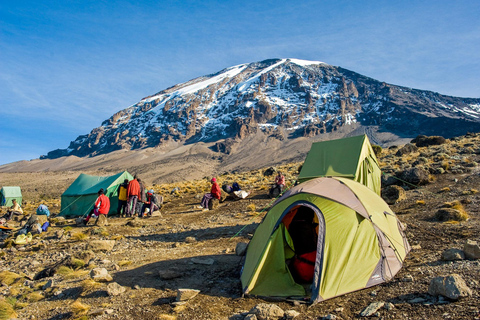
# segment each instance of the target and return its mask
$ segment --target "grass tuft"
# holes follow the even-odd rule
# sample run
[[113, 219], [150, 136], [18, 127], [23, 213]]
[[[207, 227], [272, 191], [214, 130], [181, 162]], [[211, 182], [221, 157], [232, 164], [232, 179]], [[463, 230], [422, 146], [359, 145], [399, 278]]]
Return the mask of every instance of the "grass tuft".
[[70, 305], [72, 312], [76, 315], [83, 315], [87, 313], [90, 309], [92, 307], [86, 304], [85, 304], [78, 300], [76, 300]]
[[120, 261], [117, 263], [120, 267], [127, 266], [132, 264], [132, 261], [127, 260], [124, 260]]
[[30, 292], [32, 293], [28, 293], [25, 298], [29, 302], [36, 302], [41, 300], [45, 298], [44, 295], [39, 292]]
[[5, 301], [0, 301], [0, 320], [6, 320], [14, 318], [18, 317], [13, 307], [9, 302]]
[[70, 239], [74, 241], [83, 241], [87, 239], [88, 239], [88, 235], [85, 234], [81, 232], [79, 232], [72, 234], [72, 235]]
[[426, 204], [425, 200], [417, 200], [416, 203], [418, 205], [425, 205]]
[[77, 278], [83, 276], [88, 273], [88, 270], [75, 270], [69, 267], [65, 266], [60, 266], [57, 271], [57, 274], [61, 275], [66, 279], [70, 279]]
[[22, 278], [20, 275], [10, 271], [1, 271], [0, 274], [0, 282], [6, 284], [6, 285], [10, 285], [14, 283], [18, 279]]

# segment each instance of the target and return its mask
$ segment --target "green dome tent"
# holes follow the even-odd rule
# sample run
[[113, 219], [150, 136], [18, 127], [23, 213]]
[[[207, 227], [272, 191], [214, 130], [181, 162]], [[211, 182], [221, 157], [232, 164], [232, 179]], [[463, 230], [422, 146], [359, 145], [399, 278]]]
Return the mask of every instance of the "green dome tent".
[[[401, 224], [395, 215], [381, 197], [367, 187], [350, 179], [338, 178], [316, 178], [298, 185], [289, 190], [275, 202], [256, 231], [248, 247], [244, 266], [242, 271], [241, 280], [244, 293], [250, 295], [288, 297], [297, 296], [310, 296], [311, 302], [317, 302], [362, 289], [390, 280], [401, 269], [403, 261], [410, 249]], [[295, 262], [299, 254], [307, 247], [313, 251], [312, 278], [310, 282], [298, 281], [295, 277]], [[300, 220], [293, 224], [299, 212], [310, 213], [310, 221], [306, 221], [316, 233], [315, 239], [301, 242], [302, 235], [309, 234], [302, 229], [298, 229]]]
[[120, 184], [124, 182], [125, 179], [132, 180], [133, 176], [126, 171], [110, 176], [94, 176], [81, 173], [77, 178], [67, 189], [61, 196], [61, 211], [59, 215], [64, 216], [82, 216], [88, 213], [93, 207], [95, 201], [98, 196], [97, 192], [103, 187], [105, 194], [110, 200], [110, 209], [109, 214], [116, 212], [118, 204], [118, 189]]
[[298, 182], [304, 182], [317, 177], [345, 177], [361, 183], [365, 185], [380, 195], [381, 189], [381, 171], [373, 149], [366, 135], [363, 135], [341, 139], [317, 142], [313, 143], [300, 172], [298, 178]]
[[21, 188], [18, 186], [4, 186], [0, 191], [0, 205], [3, 206], [11, 206], [13, 205], [12, 200], [15, 199], [19, 205], [22, 203], [22, 197]]

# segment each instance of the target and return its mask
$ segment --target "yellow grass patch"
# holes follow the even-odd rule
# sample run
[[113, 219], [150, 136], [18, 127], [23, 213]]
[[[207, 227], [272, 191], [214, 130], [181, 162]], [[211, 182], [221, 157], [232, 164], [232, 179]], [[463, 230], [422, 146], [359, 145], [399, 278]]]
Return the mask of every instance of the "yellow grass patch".
[[417, 200], [416, 203], [418, 205], [425, 205], [426, 204], [425, 200]]
[[449, 192], [452, 190], [448, 187], [445, 187], [441, 189], [440, 192]]
[[0, 301], [0, 320], [6, 320], [14, 318], [18, 317], [12, 305], [6, 301], [4, 300], [2, 301]]
[[122, 235], [115, 235], [110, 238], [112, 240], [119, 240], [124, 239], [124, 236]]
[[45, 298], [44, 295], [39, 292], [30, 292], [32, 293], [28, 293], [25, 297], [28, 302], [36, 302], [41, 300]]
[[75, 300], [70, 306], [72, 311], [75, 315], [79, 315], [86, 314], [91, 308], [92, 307], [86, 304], [85, 304], [78, 300]]
[[246, 209], [251, 212], [255, 212], [256, 211], [256, 207], [255, 204], [251, 203], [253, 204], [249, 204]]
[[87, 280], [83, 280], [80, 284], [83, 290], [86, 291], [92, 290], [97, 288], [101, 286], [101, 283], [97, 282], [92, 279], [85, 279]]
[[120, 261], [117, 263], [120, 267], [127, 266], [132, 264], [132, 261], [127, 260], [124, 260]]
[[72, 234], [72, 235], [70, 239], [74, 241], [83, 241], [89, 238], [88, 235], [85, 234], [81, 232], [79, 232]]
[[60, 266], [57, 271], [57, 275], [58, 274], [62, 275], [65, 279], [71, 279], [80, 277], [86, 275], [88, 272], [88, 270], [75, 270], [69, 267], [65, 266]]
[[172, 315], [164, 314], [160, 314], [158, 317], [159, 320], [176, 320], [177, 318], [176, 316]]
[[0, 274], [0, 282], [5, 283], [3, 284], [9, 285], [13, 284], [16, 280], [22, 278], [20, 275], [13, 272], [7, 271], [1, 271]]

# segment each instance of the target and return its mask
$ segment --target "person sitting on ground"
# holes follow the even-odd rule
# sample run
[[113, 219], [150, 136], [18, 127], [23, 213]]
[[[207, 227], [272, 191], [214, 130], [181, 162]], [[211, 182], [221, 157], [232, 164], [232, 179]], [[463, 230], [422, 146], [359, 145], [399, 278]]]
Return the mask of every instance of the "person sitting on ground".
[[275, 178], [275, 187], [279, 187], [281, 191], [285, 186], [285, 177], [280, 170], [279, 172], [278, 170], [277, 175]]
[[208, 206], [211, 199], [215, 198], [219, 200], [220, 200], [221, 196], [221, 189], [219, 186], [215, 177], [214, 176], [211, 180], [212, 185], [210, 193], [206, 193], [203, 197], [200, 206], [203, 208], [208, 209]]
[[12, 202], [12, 206], [8, 209], [6, 215], [5, 213], [4, 217], [7, 221], [13, 219], [11, 218], [15, 215], [19, 215], [17, 216], [23, 215], [23, 211], [20, 205], [20, 204], [17, 203], [16, 199], [13, 199]]
[[147, 216], [152, 216], [153, 211], [161, 210], [160, 209], [163, 202], [163, 197], [159, 196], [158, 198], [153, 189], [151, 189], [147, 192], [146, 199], [146, 200], [138, 217], [142, 217], [146, 209], [148, 209]]
[[126, 215], [128, 196], [127, 198], [128, 179], [124, 179], [124, 182], [119, 186], [118, 195], [118, 201], [117, 214], [121, 217], [125, 215]]
[[102, 187], [98, 192], [98, 197], [95, 202], [94, 204], [94, 208], [82, 222], [86, 225], [93, 215], [94, 216], [99, 216], [100, 214], [107, 215], [110, 209], [110, 201], [108, 197], [104, 195], [104, 190]]

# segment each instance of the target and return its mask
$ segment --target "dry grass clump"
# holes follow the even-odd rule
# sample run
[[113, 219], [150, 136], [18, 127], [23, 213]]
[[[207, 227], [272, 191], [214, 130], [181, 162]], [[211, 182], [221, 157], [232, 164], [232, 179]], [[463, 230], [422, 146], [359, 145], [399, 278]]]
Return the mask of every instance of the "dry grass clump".
[[64, 232], [67, 232], [73, 229], [73, 227], [71, 226], [67, 226], [63, 228]]
[[124, 260], [120, 261], [117, 263], [119, 267], [127, 266], [132, 264], [132, 261], [128, 260]]
[[39, 292], [33, 291], [35, 292], [28, 293], [25, 297], [28, 302], [36, 302], [41, 300], [45, 298], [44, 295]]
[[445, 202], [443, 206], [445, 208], [449, 208], [454, 209], [457, 211], [454, 217], [453, 216], [453, 220], [458, 221], [465, 221], [469, 219], [469, 215], [468, 214], [461, 203], [457, 200], [456, 200], [452, 202]]
[[84, 260], [75, 258], [72, 257], [70, 263], [70, 264], [73, 268], [78, 269], [83, 268], [85, 265], [86, 264]]
[[0, 272], [0, 282], [3, 283], [8, 286], [12, 284], [19, 279], [23, 277], [13, 272], [7, 271], [6, 270]]
[[89, 238], [88, 235], [82, 232], [77, 232], [73, 234], [72, 234], [70, 238], [71, 240], [76, 241], [83, 241]]
[[256, 207], [255, 204], [251, 203], [253, 204], [249, 204], [246, 209], [250, 212], [254, 212], [256, 211]]
[[93, 290], [101, 286], [101, 283], [97, 282], [92, 279], [84, 279], [80, 284], [82, 288], [84, 291], [88, 291]]
[[164, 314], [160, 314], [158, 317], [159, 320], [175, 320], [178, 318], [174, 315]]
[[120, 240], [126, 238], [122, 235], [115, 235], [110, 238], [112, 240]]
[[77, 278], [83, 276], [88, 273], [88, 270], [75, 270], [69, 267], [65, 266], [60, 266], [57, 271], [57, 274], [61, 275], [66, 279], [70, 279]]
[[426, 204], [425, 200], [417, 200], [416, 203], [416, 205], [425, 205]]
[[85, 304], [78, 300], [75, 300], [70, 306], [73, 313], [78, 316], [86, 314], [91, 308], [92, 307], [86, 304]]
[[449, 192], [452, 190], [448, 187], [445, 187], [441, 189], [440, 192], [443, 192], [441, 193], [445, 192]]
[[13, 304], [11, 304], [4, 300], [1, 300], [0, 303], [0, 320], [6, 320], [14, 318], [18, 317], [17, 316], [17, 315], [12, 305]]
[[471, 190], [466, 190], [462, 191], [462, 195], [472, 195], [478, 193], [478, 190], [476, 189], [469, 189]]

